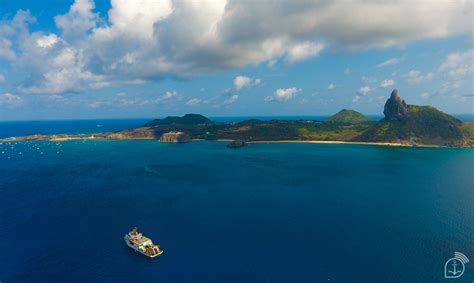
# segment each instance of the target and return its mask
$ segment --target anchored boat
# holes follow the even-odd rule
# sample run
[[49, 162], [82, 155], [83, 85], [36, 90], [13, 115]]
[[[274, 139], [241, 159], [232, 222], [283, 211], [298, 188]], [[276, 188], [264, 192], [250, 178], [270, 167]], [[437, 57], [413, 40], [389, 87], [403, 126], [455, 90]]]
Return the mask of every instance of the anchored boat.
[[124, 237], [126, 244], [131, 248], [139, 252], [148, 257], [153, 258], [159, 256], [163, 254], [163, 250], [161, 249], [159, 245], [153, 243], [152, 240], [146, 237], [140, 232], [136, 226], [131, 232], [127, 233]]

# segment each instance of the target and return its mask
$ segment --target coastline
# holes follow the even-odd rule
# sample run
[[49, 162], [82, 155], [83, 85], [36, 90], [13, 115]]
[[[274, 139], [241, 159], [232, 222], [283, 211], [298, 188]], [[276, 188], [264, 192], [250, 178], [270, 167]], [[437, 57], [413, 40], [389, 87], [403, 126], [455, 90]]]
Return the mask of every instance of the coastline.
[[[95, 134], [89, 135], [84, 134], [76, 135], [50, 135], [52, 136], [44, 135], [35, 135], [19, 137], [13, 137], [2, 139], [0, 139], [0, 143], [18, 142], [25, 141], [42, 140], [54, 142], [58, 142], [74, 140], [102, 140], [107, 141], [130, 140], [155, 140], [160, 143], [159, 139], [148, 137], [111, 137], [106, 133], [99, 133]], [[431, 145], [402, 143], [392, 142], [374, 142], [352, 141], [341, 141], [333, 140], [335, 141], [323, 140], [260, 140], [258, 141], [247, 141], [246, 144], [273, 143], [305, 143], [330, 144], [366, 145], [383, 146], [392, 147], [412, 147], [435, 148], [470, 148], [472, 147], [454, 146]], [[232, 142], [234, 139], [217, 139], [213, 140], [199, 139], [191, 139], [190, 142], [207, 141], [228, 142]]]
[[248, 144], [265, 143], [307, 143], [330, 144], [347, 144], [370, 145], [385, 146], [398, 147], [441, 147], [443, 146], [433, 145], [419, 145], [399, 143], [389, 142], [361, 142], [341, 141], [337, 141], [315, 140], [281, 140], [279, 141], [253, 141], [247, 142]]
[[[440, 148], [442, 147], [451, 148], [447, 146], [433, 145], [429, 145], [409, 144], [390, 142], [362, 142], [342, 141], [338, 141], [316, 140], [276, 140], [272, 141], [268, 141], [249, 141], [245, 142], [248, 144], [271, 143], [306, 143], [329, 144], [346, 144], [369, 145], [383, 146], [400, 147], [425, 147]], [[225, 142], [230, 142], [234, 140], [230, 139], [218, 139], [214, 141]], [[452, 147], [455, 148], [465, 148], [463, 147]]]

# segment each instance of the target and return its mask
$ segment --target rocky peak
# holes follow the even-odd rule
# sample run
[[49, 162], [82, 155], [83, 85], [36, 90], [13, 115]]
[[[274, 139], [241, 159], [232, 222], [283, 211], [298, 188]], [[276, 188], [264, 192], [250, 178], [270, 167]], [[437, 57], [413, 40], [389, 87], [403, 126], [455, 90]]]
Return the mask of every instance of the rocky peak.
[[404, 118], [407, 114], [407, 105], [404, 100], [403, 100], [399, 97], [397, 89], [394, 89], [392, 92], [390, 97], [385, 104], [384, 109], [384, 114], [386, 119], [393, 120], [399, 120]]

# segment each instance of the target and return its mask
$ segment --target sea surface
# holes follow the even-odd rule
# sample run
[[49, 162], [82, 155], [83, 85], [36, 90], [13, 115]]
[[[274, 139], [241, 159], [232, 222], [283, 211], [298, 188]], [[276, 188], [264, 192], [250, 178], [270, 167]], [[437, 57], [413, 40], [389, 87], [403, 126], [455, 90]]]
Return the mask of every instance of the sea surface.
[[[234, 150], [226, 148], [226, 142], [193, 142], [185, 144], [170, 144], [153, 141], [125, 141], [74, 140], [65, 142], [31, 141], [0, 144], [0, 279], [1, 283], [18, 282], [352, 282], [474, 282], [474, 149], [386, 147], [382, 146], [298, 143], [261, 143]], [[135, 226], [163, 247], [163, 257], [149, 259], [127, 247], [122, 237]], [[453, 256], [456, 250], [471, 259], [462, 278], [444, 280], [444, 263]], [[95, 121], [80, 131], [93, 131], [98, 123], [110, 130], [115, 126]], [[143, 121], [128, 122], [115, 128], [138, 125]]]

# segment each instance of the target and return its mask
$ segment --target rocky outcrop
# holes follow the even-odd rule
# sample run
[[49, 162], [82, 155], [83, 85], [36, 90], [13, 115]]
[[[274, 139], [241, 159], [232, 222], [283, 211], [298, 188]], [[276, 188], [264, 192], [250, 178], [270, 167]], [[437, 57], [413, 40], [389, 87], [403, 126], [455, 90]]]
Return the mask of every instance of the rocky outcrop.
[[407, 105], [404, 100], [403, 100], [398, 96], [398, 92], [396, 88], [392, 92], [390, 97], [385, 104], [384, 109], [384, 114], [386, 119], [391, 120], [400, 120], [406, 117], [408, 112], [408, 108]]
[[181, 132], [167, 132], [169, 133], [164, 133], [160, 138], [160, 142], [164, 142], [179, 143], [189, 142], [191, 140], [189, 136], [185, 133]]
[[247, 145], [245, 141], [241, 140], [234, 140], [228, 144], [227, 147], [230, 148], [239, 148], [243, 147]]

